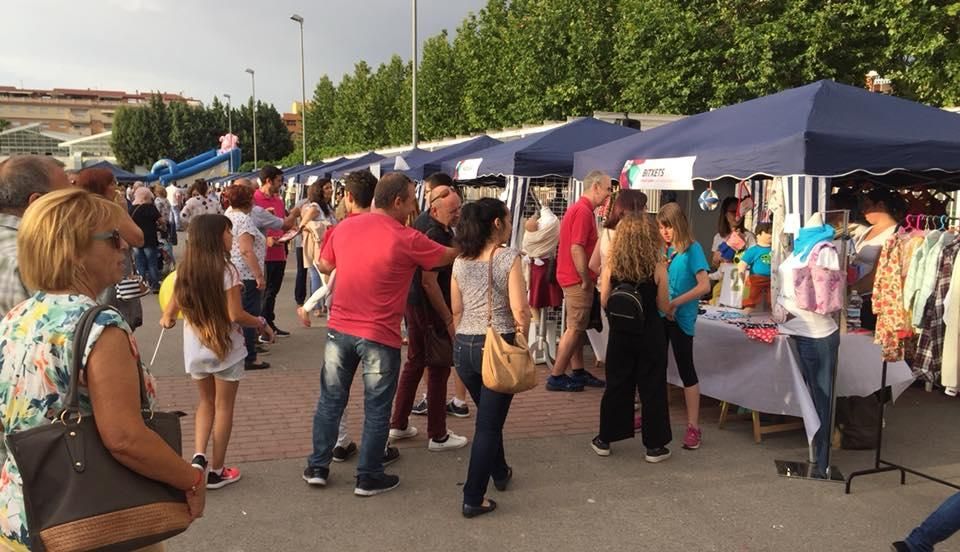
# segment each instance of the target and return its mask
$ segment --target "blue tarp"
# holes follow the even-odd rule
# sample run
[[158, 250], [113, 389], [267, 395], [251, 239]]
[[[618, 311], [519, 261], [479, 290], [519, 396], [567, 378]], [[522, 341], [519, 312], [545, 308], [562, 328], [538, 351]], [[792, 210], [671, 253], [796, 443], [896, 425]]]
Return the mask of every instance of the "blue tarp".
[[551, 130], [534, 134], [521, 139], [504, 143], [490, 148], [454, 158], [442, 163], [442, 170], [453, 176], [459, 161], [469, 158], [483, 158], [477, 176], [514, 176], [535, 177], [551, 175], [570, 176], [573, 169], [574, 153], [632, 135], [639, 132], [633, 129], [600, 121], [593, 118], [582, 118]]
[[410, 168], [419, 165], [421, 159], [430, 154], [431, 152], [417, 148], [408, 150], [394, 156], [385, 157], [380, 163], [380, 176], [384, 175], [390, 172], [403, 171], [397, 168], [397, 164], [401, 158]]
[[939, 169], [950, 172], [960, 171], [960, 115], [910, 101], [823, 80], [805, 86], [682, 119], [637, 135], [577, 153], [573, 176], [581, 180], [590, 170], [600, 169], [617, 178], [627, 160], [697, 156], [692, 175], [697, 179], [714, 180], [726, 177], [744, 179], [759, 175], [776, 176], [798, 175], [840, 176], [859, 171], [883, 175], [895, 170], [920, 171]]
[[432, 174], [441, 171], [443, 162], [451, 159], [462, 158], [475, 152], [493, 147], [503, 143], [486, 135], [482, 135], [469, 140], [430, 152], [425, 156], [418, 158], [417, 164], [408, 162], [410, 170], [401, 171], [414, 180], [420, 181]]
[[102, 161], [83, 168], [97, 168], [110, 170], [118, 182], [129, 182], [142, 181], [147, 182], [151, 180], [145, 175], [139, 175], [125, 170], [118, 166], [106, 161]]

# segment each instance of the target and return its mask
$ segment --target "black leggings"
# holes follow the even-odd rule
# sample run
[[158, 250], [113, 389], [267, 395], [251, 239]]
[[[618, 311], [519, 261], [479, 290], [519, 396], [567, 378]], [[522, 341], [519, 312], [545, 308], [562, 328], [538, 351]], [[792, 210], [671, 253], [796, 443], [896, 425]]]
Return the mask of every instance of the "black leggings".
[[688, 388], [698, 384], [698, 378], [695, 370], [693, 358], [693, 337], [684, 332], [675, 321], [664, 320], [664, 322], [668, 344], [672, 344], [675, 359], [679, 374], [685, 388]]

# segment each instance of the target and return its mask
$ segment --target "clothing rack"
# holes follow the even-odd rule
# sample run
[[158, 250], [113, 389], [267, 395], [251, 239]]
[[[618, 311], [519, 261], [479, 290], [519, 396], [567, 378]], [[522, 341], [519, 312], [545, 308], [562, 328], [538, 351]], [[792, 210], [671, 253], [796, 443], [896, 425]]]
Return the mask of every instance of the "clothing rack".
[[[891, 462], [882, 459], [882, 448], [886, 400], [882, 400], [880, 406], [880, 416], [878, 424], [874, 467], [868, 469], [850, 473], [845, 483], [845, 494], [850, 494], [853, 479], [860, 476], [896, 471], [900, 471], [900, 484], [904, 486], [907, 473], [959, 490], [960, 486], [910, 468]], [[882, 367], [881, 390], [887, 389], [887, 361], [883, 361]]]

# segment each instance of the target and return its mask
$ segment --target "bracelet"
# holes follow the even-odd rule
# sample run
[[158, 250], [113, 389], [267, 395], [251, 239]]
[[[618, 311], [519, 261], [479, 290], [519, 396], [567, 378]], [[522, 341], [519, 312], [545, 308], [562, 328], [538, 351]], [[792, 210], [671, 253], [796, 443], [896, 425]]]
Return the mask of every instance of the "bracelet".
[[260, 317], [257, 317], [259, 324], [259, 328], [261, 329], [266, 327], [267, 326], [267, 322], [265, 318], [262, 316], [258, 316]]
[[196, 493], [198, 489], [203, 483], [204, 470], [192, 465], [190, 466], [197, 470], [197, 476], [195, 481], [190, 488], [184, 491], [187, 492]]

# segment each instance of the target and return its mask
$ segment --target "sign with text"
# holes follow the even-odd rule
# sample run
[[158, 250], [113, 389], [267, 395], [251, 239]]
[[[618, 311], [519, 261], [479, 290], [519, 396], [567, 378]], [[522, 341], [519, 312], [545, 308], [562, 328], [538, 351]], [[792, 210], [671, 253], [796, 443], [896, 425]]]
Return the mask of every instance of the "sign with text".
[[478, 172], [483, 159], [480, 158], [462, 160], [457, 163], [454, 176], [454, 180], [472, 180], [477, 178]]
[[677, 190], [693, 190], [692, 169], [697, 156], [653, 159], [634, 159], [626, 162], [620, 175], [620, 183], [634, 189]]

